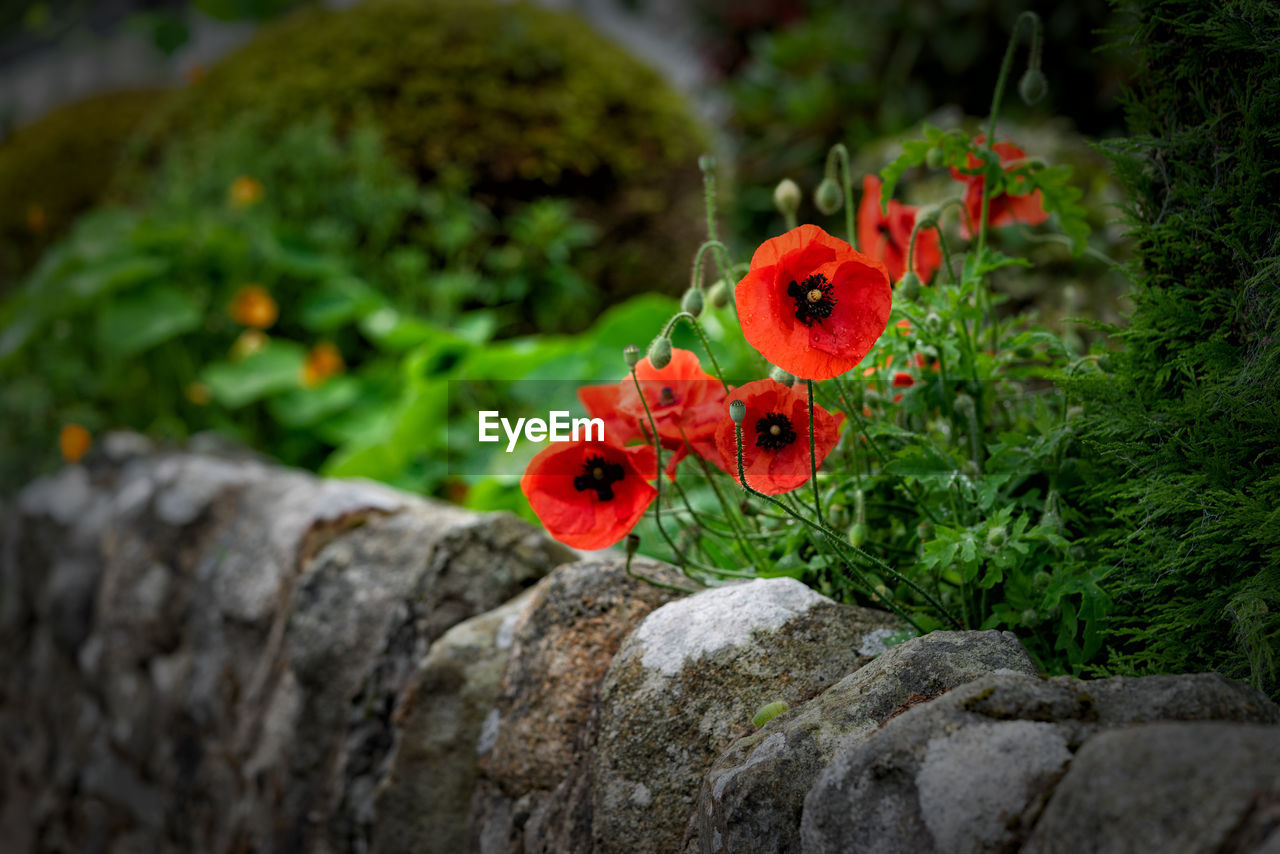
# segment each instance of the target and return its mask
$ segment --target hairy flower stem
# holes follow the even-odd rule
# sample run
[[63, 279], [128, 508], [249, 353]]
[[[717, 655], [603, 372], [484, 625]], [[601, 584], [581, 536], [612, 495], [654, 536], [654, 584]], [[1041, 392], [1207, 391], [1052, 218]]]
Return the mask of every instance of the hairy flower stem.
[[706, 336], [695, 316], [688, 312], [681, 311], [671, 317], [665, 326], [660, 337], [669, 337], [675, 326], [681, 319], [687, 321], [697, 335], [712, 364], [716, 376], [720, 381], [726, 394], [730, 391], [722, 371]]
[[825, 169], [825, 175], [832, 178], [834, 172], [839, 168], [844, 201], [847, 240], [850, 246], [857, 249], [852, 196], [852, 179], [849, 162], [850, 158], [847, 147], [842, 143], [837, 143], [829, 149]]
[[824, 524], [817, 474], [817, 468], [814, 431], [814, 387], [813, 380], [806, 379], [808, 401], [808, 435], [811, 476], [811, 482], [813, 491], [815, 512], [819, 524]]
[[699, 591], [694, 589], [659, 581], [636, 572], [632, 570], [633, 553], [628, 549], [625, 564], [625, 571], [627, 575], [636, 580], [657, 587], [685, 593], [694, 593]]
[[660, 438], [653, 418], [635, 372], [635, 367], [631, 366], [631, 375], [638, 394], [644, 407], [650, 428], [656, 456], [657, 476], [655, 480], [656, 497], [653, 506], [655, 524], [663, 538], [671, 549], [683, 571], [688, 575], [688, 565], [695, 562], [686, 558], [678, 545], [666, 531], [661, 522], [662, 480], [663, 473]]
[[[844, 538], [823, 524], [816, 523], [794, 510], [788, 505], [772, 496], [752, 488], [747, 482], [743, 458], [742, 428], [740, 423], [735, 423], [735, 434], [738, 475], [744, 491], [753, 496], [764, 499], [781, 509], [793, 518], [829, 539], [834, 546], [855, 560], [892, 577], [903, 583], [922, 596], [945, 620], [959, 629], [960, 625], [951, 615], [929, 592], [882, 561], [850, 543]], [[923, 632], [923, 628], [886, 596], [882, 600], [899, 616], [908, 622], [919, 631]]]
[[703, 169], [705, 214], [707, 230], [707, 242], [717, 246], [716, 257], [720, 267], [721, 278], [729, 280], [733, 266], [727, 248], [717, 237], [716, 210], [716, 180], [713, 168]]
[[[1023, 21], [1029, 22], [1032, 28], [1032, 45], [1036, 46], [1040, 40], [1041, 22], [1037, 14], [1030, 11], [1023, 11], [1015, 22], [1002, 63], [993, 95], [983, 149], [986, 154], [983, 165], [984, 175], [980, 221], [978, 225], [977, 259], [980, 264], [984, 254], [988, 227], [989, 207], [993, 182], [988, 179], [992, 170], [993, 147], [995, 140], [995, 130], [1004, 90], [1006, 86]], [[984, 286], [979, 291], [984, 317], [989, 315], [990, 307]]]
[[[708, 249], [717, 249], [723, 252], [727, 252], [727, 247], [720, 240], [709, 239], [702, 244], [696, 252], [691, 275], [691, 288], [703, 288], [703, 275], [702, 268], [704, 255]], [[722, 278], [727, 278], [729, 271], [722, 269], [721, 274]]]

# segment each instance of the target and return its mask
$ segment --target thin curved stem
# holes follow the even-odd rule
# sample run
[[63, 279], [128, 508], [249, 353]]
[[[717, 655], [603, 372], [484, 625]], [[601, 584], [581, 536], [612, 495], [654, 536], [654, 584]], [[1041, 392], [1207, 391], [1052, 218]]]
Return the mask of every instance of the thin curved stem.
[[849, 163], [850, 159], [847, 147], [842, 143], [837, 143], [829, 149], [826, 165], [825, 174], [829, 176], [839, 168], [844, 200], [847, 241], [856, 251], [857, 247], [852, 196], [852, 180]]
[[[855, 559], [891, 576], [905, 584], [920, 595], [954, 626], [959, 627], [959, 623], [950, 614], [929, 592], [885, 563], [848, 542], [838, 534], [825, 526], [814, 522], [772, 496], [752, 488], [747, 482], [743, 460], [741, 423], [735, 423], [735, 433], [737, 464], [741, 485], [747, 493], [770, 502], [798, 521], [825, 536], [838, 548]], [[883, 599], [896, 614], [909, 622], [918, 630], [923, 631], [921, 626], [887, 599]]]
[[814, 391], [813, 380], [806, 378], [808, 405], [808, 429], [809, 457], [811, 472], [811, 478], [816, 516], [820, 524], [824, 523], [821, 501], [817, 477], [817, 468], [814, 429]]

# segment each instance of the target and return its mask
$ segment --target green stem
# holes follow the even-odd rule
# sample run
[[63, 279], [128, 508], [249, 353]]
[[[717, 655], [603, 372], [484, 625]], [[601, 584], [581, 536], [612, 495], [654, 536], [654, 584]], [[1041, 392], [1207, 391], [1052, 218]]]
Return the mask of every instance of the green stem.
[[820, 524], [824, 524], [817, 474], [814, 428], [814, 399], [813, 380], [806, 378], [808, 405], [808, 436], [811, 477], [816, 517]]
[[632, 565], [633, 555], [628, 553], [626, 557], [625, 568], [627, 575], [637, 580], [651, 585], [657, 587], [687, 593], [694, 593], [699, 591], [694, 589], [686, 588], [681, 586], [659, 581], [644, 575], [642, 575], [632, 570]]
[[690, 325], [697, 335], [713, 366], [714, 371], [726, 394], [730, 391], [721, 369], [704, 331], [694, 315], [685, 311], [680, 311], [671, 317], [664, 327], [660, 337], [669, 337], [675, 326], [679, 321], [684, 320]]
[[631, 375], [638, 394], [644, 407], [650, 428], [655, 450], [657, 473], [655, 481], [656, 497], [653, 505], [655, 524], [660, 533], [671, 549], [677, 560], [681, 565], [682, 570], [686, 569], [686, 560], [680, 548], [662, 526], [661, 517], [662, 481], [664, 474], [662, 464], [662, 453], [660, 437], [654, 420], [638, 380], [634, 366], [631, 366]]
[[[838, 548], [854, 559], [891, 576], [909, 587], [924, 598], [941, 615], [954, 626], [959, 627], [959, 623], [950, 614], [928, 591], [884, 562], [853, 545], [823, 524], [816, 523], [792, 509], [786, 504], [767, 494], [752, 488], [747, 482], [743, 460], [741, 423], [735, 423], [735, 433], [737, 465], [741, 485], [747, 493], [770, 502], [798, 521], [825, 536]], [[923, 628], [886, 598], [884, 600], [896, 614], [909, 622], [918, 630], [923, 632]]]
[[696, 252], [691, 275], [691, 288], [701, 288], [703, 284], [703, 276], [702, 271], [703, 257], [708, 249], [718, 249], [722, 251], [727, 251], [727, 247], [719, 240], [709, 239], [702, 244]]
[[829, 150], [826, 163], [825, 174], [830, 177], [838, 168], [840, 172], [844, 199], [847, 241], [853, 249], [857, 250], [852, 194], [852, 180], [849, 163], [849, 151], [843, 143], [837, 143]]

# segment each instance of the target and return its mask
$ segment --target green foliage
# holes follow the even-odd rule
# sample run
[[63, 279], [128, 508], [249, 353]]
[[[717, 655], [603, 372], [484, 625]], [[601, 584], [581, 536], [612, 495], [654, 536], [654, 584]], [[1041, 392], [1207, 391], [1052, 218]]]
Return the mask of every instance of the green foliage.
[[465, 0], [376, 0], [341, 11], [305, 10], [264, 28], [250, 44], [217, 63], [198, 84], [179, 94], [151, 131], [134, 170], [145, 173], [156, 152], [173, 141], [199, 136], [249, 114], [271, 133], [323, 110], [333, 112], [342, 127], [364, 110], [376, 121], [395, 160], [419, 181], [460, 180], [501, 217], [518, 205], [550, 195], [573, 201], [572, 216], [593, 222], [602, 233], [598, 250], [583, 254], [579, 269], [607, 294], [622, 295], [679, 286], [685, 274], [681, 259], [697, 245], [690, 226], [696, 222], [699, 200], [695, 158], [707, 143], [684, 102], [653, 71], [604, 41], [580, 20], [527, 5]]
[[[785, 26], [771, 25], [739, 37], [747, 52], [728, 76], [729, 125], [739, 143], [738, 172], [742, 181], [737, 227], [750, 234], [772, 224], [774, 215], [766, 188], [789, 176], [808, 189], [816, 186], [827, 145], [837, 138], [857, 152], [886, 136], [899, 134], [950, 106], [965, 115], [982, 115], [989, 107], [990, 86], [995, 82], [1012, 23], [1029, 4], [995, 0], [910, 0], [894, 3], [861, 4], [832, 0], [808, 0], [804, 14]], [[1110, 26], [1111, 13], [1105, 0], [1042, 6], [1045, 29], [1044, 70], [1049, 82], [1048, 96], [1032, 112], [1012, 97], [1004, 112], [1018, 122], [1029, 113], [1067, 115], [1078, 129], [1091, 134], [1118, 130], [1121, 118], [1115, 104], [1116, 81], [1123, 78], [1127, 57], [1083, 49], [1097, 31]], [[720, 29], [733, 20], [750, 20], [748, 15], [729, 12], [736, 4], [716, 2], [726, 10]], [[1017, 53], [1014, 80], [1025, 66], [1025, 46]], [[712, 42], [725, 36], [715, 31], [707, 36]]]
[[[958, 251], [914, 297], [897, 292], [887, 329], [866, 361], [854, 373], [816, 384], [817, 403], [844, 416], [847, 427], [818, 475], [816, 500], [809, 483], [770, 502], [731, 483], [721, 473], [683, 461], [674, 496], [664, 484], [665, 503], [638, 527], [643, 549], [680, 564], [695, 578], [791, 576], [839, 600], [893, 609], [921, 630], [948, 627], [1013, 630], [1051, 673], [1078, 672], [1094, 664], [1106, 640], [1107, 620], [1113, 609], [1106, 571], [1076, 545], [1094, 524], [1066, 499], [1084, 477], [1070, 399], [1055, 388], [1060, 378], [1081, 366], [1068, 344], [1023, 316], [1008, 316], [997, 310], [1004, 298], [989, 287], [995, 274], [1024, 275], [1031, 262], [975, 242], [961, 255]], [[1065, 229], [1087, 236], [1068, 169], [1031, 161], [1004, 169], [990, 160], [988, 193], [1043, 191]], [[969, 157], [987, 158], [968, 135], [928, 128], [884, 172], [887, 187], [923, 167], [968, 169]], [[700, 319], [731, 385], [751, 381], [767, 371], [741, 337], [731, 308], [708, 308]], [[958, 216], [941, 217], [945, 242], [958, 246]], [[947, 212], [960, 200], [955, 196], [937, 203]]]
[[[954, 168], [962, 174], [982, 174], [989, 194], [1027, 195], [1039, 191], [1046, 211], [1057, 215], [1059, 228], [1068, 237], [1072, 255], [1078, 258], [1085, 251], [1090, 231], [1087, 211], [1080, 203], [1084, 192], [1073, 183], [1073, 169], [1067, 165], [1048, 166], [1031, 160], [1002, 168], [998, 158], [960, 130], [944, 130], [924, 124], [924, 140], [909, 140], [903, 143], [901, 154], [881, 171], [882, 184], [881, 207], [885, 212], [899, 181], [908, 170], [925, 166]], [[974, 159], [983, 165], [975, 169], [969, 165]]]
[[1091, 483], [1094, 511], [1113, 520], [1095, 541], [1109, 565], [1116, 605], [1111, 627], [1118, 639], [1103, 662], [1110, 671], [1135, 673], [1214, 669], [1280, 696], [1276, 659], [1280, 649], [1280, 350], [1280, 207], [1280, 143], [1274, 118], [1280, 114], [1280, 15], [1271, 3], [1200, 4], [1183, 0], [1143, 0], [1125, 5], [1133, 20], [1122, 44], [1135, 53], [1141, 69], [1125, 100], [1132, 135], [1107, 146], [1130, 199], [1127, 213], [1138, 256], [1132, 267], [1134, 309], [1129, 326], [1116, 334], [1123, 348], [1102, 361], [1107, 370], [1080, 384], [1088, 405], [1087, 434], [1097, 474]]
[[[552, 199], [529, 203], [501, 219], [454, 187], [420, 188], [388, 159], [376, 131], [361, 124], [342, 137], [323, 119], [294, 125], [274, 138], [234, 126], [200, 143], [174, 148], [152, 177], [143, 203], [134, 208], [104, 208], [84, 216], [0, 309], [0, 408], [12, 415], [0, 423], [0, 467], [5, 485], [18, 485], [51, 461], [60, 424], [77, 421], [95, 432], [123, 426], [174, 439], [202, 429], [218, 429], [291, 463], [316, 467], [332, 456], [346, 460], [384, 425], [411, 414], [395, 441], [420, 456], [440, 447], [418, 441], [445, 408], [431, 409], [449, 365], [498, 334], [509, 335], [536, 324], [546, 329], [587, 324], [596, 311], [598, 296], [576, 271], [577, 254], [593, 239], [593, 230], [571, 216], [566, 202]], [[228, 308], [250, 283], [267, 292], [279, 311], [263, 332], [244, 328]], [[408, 455], [393, 456], [380, 470], [363, 472], [432, 492], [441, 486], [443, 470], [405, 476]], [[336, 350], [341, 376], [316, 375], [317, 346]], [[259, 199], [236, 202], [229, 189], [240, 182], [257, 185]], [[428, 389], [406, 404], [406, 390]]]
[[163, 98], [158, 91], [138, 91], [99, 95], [58, 109], [0, 142], [0, 291], [2, 295], [29, 269], [50, 242], [62, 234], [76, 216], [99, 201], [111, 178], [115, 163], [127, 139]]

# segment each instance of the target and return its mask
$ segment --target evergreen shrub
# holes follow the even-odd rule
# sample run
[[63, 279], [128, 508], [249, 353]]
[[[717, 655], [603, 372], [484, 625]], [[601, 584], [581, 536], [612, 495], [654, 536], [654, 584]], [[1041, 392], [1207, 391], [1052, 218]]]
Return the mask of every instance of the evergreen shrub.
[[1131, 135], [1108, 146], [1130, 202], [1127, 213], [1135, 243], [1132, 317], [1118, 337], [1123, 349], [1102, 359], [1102, 380], [1085, 386], [1089, 398], [1085, 436], [1093, 457], [1095, 514], [1111, 521], [1095, 542], [1109, 567], [1107, 587], [1117, 600], [1104, 668], [1122, 674], [1214, 669], [1280, 696], [1276, 662], [1280, 646], [1280, 205], [1280, 9], [1268, 2], [1199, 3], [1194, 0], [1141, 0], [1127, 4], [1133, 22], [1120, 45], [1139, 61], [1139, 71], [1125, 99]]

